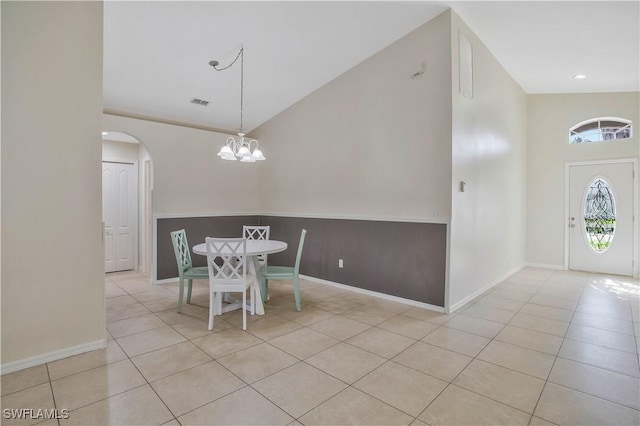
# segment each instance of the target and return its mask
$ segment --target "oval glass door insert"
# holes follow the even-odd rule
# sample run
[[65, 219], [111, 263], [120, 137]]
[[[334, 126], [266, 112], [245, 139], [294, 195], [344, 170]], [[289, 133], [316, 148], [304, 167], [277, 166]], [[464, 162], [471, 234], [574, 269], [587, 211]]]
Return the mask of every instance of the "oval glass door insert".
[[610, 247], [615, 233], [616, 215], [616, 208], [613, 193], [609, 184], [604, 178], [598, 177], [592, 182], [587, 191], [584, 203], [584, 223], [587, 241], [593, 251], [597, 253], [603, 253]]

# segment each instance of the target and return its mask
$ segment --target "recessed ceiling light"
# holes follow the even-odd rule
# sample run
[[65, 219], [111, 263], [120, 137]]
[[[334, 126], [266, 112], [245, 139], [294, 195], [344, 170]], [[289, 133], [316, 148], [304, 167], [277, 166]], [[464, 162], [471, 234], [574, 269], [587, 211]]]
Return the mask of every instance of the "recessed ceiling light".
[[586, 78], [586, 75], [582, 74], [577, 74], [579, 75], [574, 75], [574, 77], [573, 78], [577, 80], [584, 79]]
[[103, 132], [101, 133], [103, 137], [104, 136], [108, 135], [108, 132]]

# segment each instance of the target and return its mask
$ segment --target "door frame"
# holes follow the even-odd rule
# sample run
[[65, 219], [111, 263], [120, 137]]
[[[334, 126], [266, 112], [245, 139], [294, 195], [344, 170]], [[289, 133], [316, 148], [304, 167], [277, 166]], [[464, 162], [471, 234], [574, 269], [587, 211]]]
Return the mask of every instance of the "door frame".
[[632, 260], [633, 264], [632, 271], [633, 276], [637, 278], [639, 275], [639, 266], [640, 260], [638, 257], [638, 248], [639, 242], [638, 229], [639, 206], [638, 181], [638, 158], [623, 158], [625, 159], [601, 160], [570, 162], [565, 162], [565, 205], [563, 221], [564, 227], [564, 240], [565, 244], [564, 251], [564, 269], [569, 271], [569, 249], [570, 251], [568, 219], [570, 212], [570, 184], [569, 179], [570, 167], [575, 166], [615, 164], [631, 163], [633, 171], [633, 203], [632, 207], [633, 225], [633, 247]]
[[[134, 184], [135, 188], [134, 195], [135, 216], [133, 222], [133, 231], [134, 235], [133, 242], [133, 271], [139, 271], [139, 261], [138, 256], [139, 244], [138, 240], [139, 236], [138, 234], [139, 230], [138, 224], [139, 218], [139, 185], [138, 164], [137, 160], [126, 159], [113, 157], [103, 157], [100, 163], [107, 162], [112, 163], [133, 164], [133, 172], [135, 180]], [[103, 242], [104, 240], [104, 220], [103, 222]], [[104, 243], [103, 245], [103, 264], [104, 262]]]

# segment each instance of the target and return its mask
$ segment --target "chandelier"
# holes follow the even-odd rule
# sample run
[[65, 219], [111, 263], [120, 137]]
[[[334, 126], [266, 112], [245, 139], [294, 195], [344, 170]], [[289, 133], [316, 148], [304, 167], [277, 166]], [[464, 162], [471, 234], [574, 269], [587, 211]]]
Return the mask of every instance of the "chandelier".
[[[232, 136], [228, 137], [226, 142], [219, 151], [217, 155], [224, 160], [229, 160], [234, 161], [238, 159], [242, 162], [254, 162], [266, 159], [259, 147], [257, 140], [253, 139], [245, 139], [245, 134], [243, 130], [243, 102], [244, 80], [244, 60], [243, 48], [242, 46], [234, 60], [226, 67], [218, 68], [219, 62], [215, 60], [210, 61], [209, 65], [213, 67], [216, 71], [223, 71], [231, 67], [240, 59], [241, 70], [240, 89], [240, 130], [237, 134], [237, 139]], [[256, 144], [252, 152], [252, 144]]]

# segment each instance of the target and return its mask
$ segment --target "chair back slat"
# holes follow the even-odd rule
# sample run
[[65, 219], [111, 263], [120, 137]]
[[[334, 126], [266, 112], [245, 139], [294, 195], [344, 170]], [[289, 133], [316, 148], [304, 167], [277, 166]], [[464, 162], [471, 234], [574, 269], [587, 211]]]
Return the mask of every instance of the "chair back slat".
[[294, 269], [295, 276], [299, 274], [299, 270], [301, 258], [302, 253], [306, 235], [307, 231], [306, 229], [303, 229], [301, 233], [300, 239], [298, 247]]
[[[211, 238], [207, 237], [205, 240], [207, 253], [207, 261], [209, 270], [209, 274], [213, 279], [214, 283], [227, 284], [238, 284], [246, 281], [246, 238]], [[221, 263], [215, 260], [221, 259]]]
[[178, 269], [180, 276], [182, 276], [184, 272], [192, 267], [192, 262], [188, 243], [185, 230], [181, 229], [170, 233], [172, 240], [174, 251], [176, 258]]
[[[270, 236], [270, 226], [251, 226], [243, 225], [243, 237], [249, 240], [269, 240]], [[259, 265], [262, 267], [267, 265], [267, 255], [263, 254], [259, 254], [257, 257]]]

